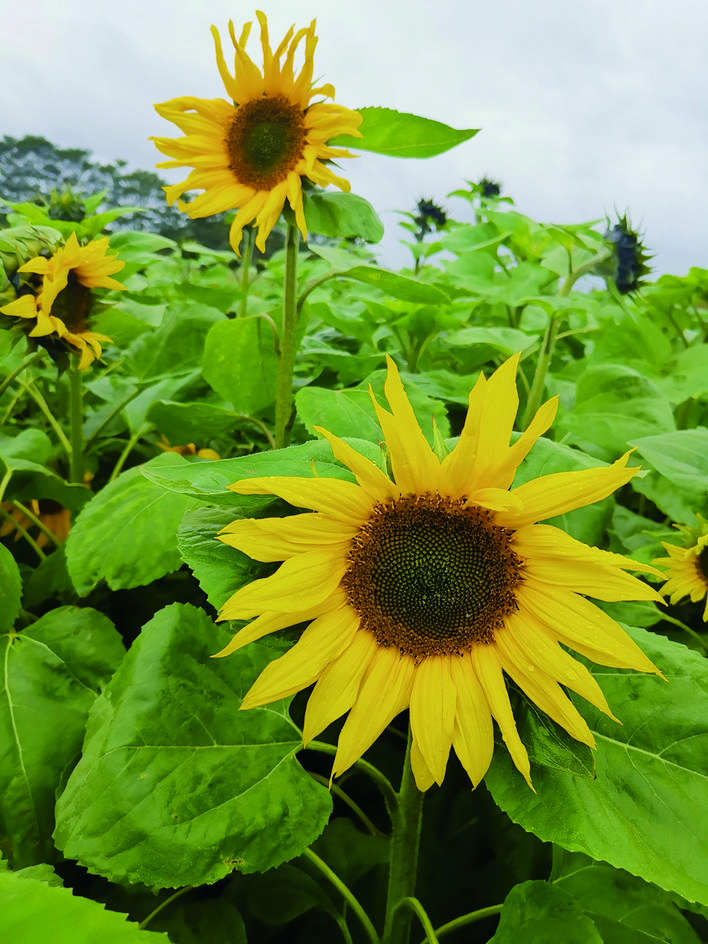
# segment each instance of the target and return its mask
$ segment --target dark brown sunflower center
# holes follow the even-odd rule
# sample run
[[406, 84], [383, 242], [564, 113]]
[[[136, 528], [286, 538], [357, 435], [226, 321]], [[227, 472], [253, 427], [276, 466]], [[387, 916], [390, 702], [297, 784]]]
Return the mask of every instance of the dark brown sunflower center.
[[697, 556], [696, 561], [698, 569], [703, 578], [705, 583], [708, 585], [708, 545], [703, 547]]
[[61, 319], [70, 333], [81, 334], [88, 330], [87, 322], [91, 301], [91, 291], [79, 281], [72, 269], [68, 275], [67, 285], [57, 296], [52, 306], [51, 314]]
[[375, 505], [369, 519], [353, 539], [349, 555], [350, 566], [342, 582], [349, 601], [361, 618], [362, 626], [372, 632], [381, 646], [394, 646], [418, 659], [430, 655], [460, 653], [480, 642], [491, 643], [495, 631], [517, 607], [515, 590], [523, 579], [521, 561], [509, 545], [513, 532], [495, 525], [492, 513], [479, 507], [465, 508], [464, 501], [428, 494]]
[[303, 111], [282, 96], [266, 97], [247, 102], [237, 107], [227, 135], [227, 146], [230, 159], [230, 167], [239, 182], [256, 190], [269, 190], [286, 178], [303, 154], [306, 132]]

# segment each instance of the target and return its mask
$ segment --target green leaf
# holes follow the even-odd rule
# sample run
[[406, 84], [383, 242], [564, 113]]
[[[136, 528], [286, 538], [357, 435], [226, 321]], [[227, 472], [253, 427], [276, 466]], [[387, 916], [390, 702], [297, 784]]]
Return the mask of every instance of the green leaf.
[[178, 545], [182, 558], [190, 567], [213, 607], [218, 611], [236, 590], [255, 579], [264, 576], [264, 565], [216, 539], [218, 532], [237, 517], [233, 508], [219, 506], [215, 507], [199, 507], [186, 512], [178, 531]]
[[241, 698], [271, 658], [273, 652], [255, 643], [225, 659], [209, 658], [227, 643], [231, 635], [193, 606], [176, 604], [163, 609], [146, 625], [91, 713], [82, 757], [57, 804], [56, 842], [66, 855], [112, 881], [167, 887], [213, 883], [236, 868], [244, 872], [264, 871], [297, 856], [321, 833], [333, 806], [328, 791], [313, 781], [294, 758], [302, 746], [301, 734], [287, 714], [287, 701], [240, 713]]
[[[314, 191], [303, 193], [304, 212], [308, 232], [332, 238], [360, 238], [369, 243], [378, 243], [384, 235], [384, 226], [373, 207], [362, 197], [351, 193]], [[317, 246], [307, 246], [316, 252]]]
[[705, 704], [708, 693], [708, 662], [695, 652], [639, 628], [626, 629], [667, 677], [668, 683], [652, 675], [599, 667], [591, 668], [622, 725], [618, 725], [578, 699], [581, 710], [596, 738], [597, 780], [589, 781], [549, 767], [532, 767], [535, 795], [515, 771], [506, 752], [496, 751], [485, 782], [497, 804], [517, 823], [540, 838], [608, 862], [693, 901], [708, 902], [708, 791], [708, 734], [698, 706]]
[[[172, 469], [162, 467], [158, 472], [152, 462], [142, 466], [141, 471], [148, 479], [161, 487], [204, 502], [236, 508], [246, 516], [245, 508], [255, 510], [262, 507], [263, 503], [272, 501], [272, 496], [240, 496], [226, 487], [241, 479], [259, 476], [319, 476], [353, 480], [353, 474], [334, 459], [328, 443], [322, 439], [287, 448], [226, 460], [196, 462]], [[369, 442], [357, 440], [350, 443], [360, 452], [375, 461], [380, 454], [378, 446]]]
[[140, 929], [138, 925], [127, 920], [127, 916], [105, 909], [102, 904], [74, 894], [71, 889], [49, 885], [41, 881], [12, 872], [0, 872], [0, 899], [2, 903], [2, 930], [5, 941], [26, 944], [75, 944], [99, 941], [104, 944], [169, 944], [166, 935]]
[[223, 898], [210, 898], [200, 901], [180, 902], [155, 916], [149, 923], [154, 931], [163, 931], [169, 934], [169, 939], [176, 944], [248, 944], [243, 920], [238, 911], [230, 901]]
[[339, 277], [351, 279], [374, 286], [386, 294], [406, 301], [423, 304], [447, 304], [451, 301], [446, 293], [434, 285], [422, 282], [412, 278], [408, 278], [375, 266], [357, 266], [340, 273]]
[[626, 451], [628, 441], [644, 435], [651, 436], [657, 433], [666, 433], [676, 430], [670, 403], [657, 386], [634, 369], [617, 364], [605, 364], [590, 367], [582, 374], [577, 384], [575, 410], [561, 414], [556, 426], [557, 434], [579, 445], [587, 451], [609, 462]]
[[675, 520], [694, 524], [696, 512], [708, 514], [708, 429], [700, 427], [694, 429], [677, 431], [633, 439], [630, 444], [637, 447], [638, 454], [670, 483], [670, 488], [663, 487], [655, 475], [635, 483], [636, 488], [654, 500], [665, 513]]
[[141, 334], [129, 347], [124, 358], [126, 370], [138, 379], [153, 379], [158, 377], [186, 372], [200, 366], [205, 340], [210, 329], [225, 321], [223, 313], [213, 308], [186, 300], [180, 300], [179, 304], [169, 305], [159, 329]]
[[19, 570], [13, 556], [5, 546], [0, 543], [0, 633], [11, 629], [20, 611], [22, 588], [22, 582]]
[[223, 399], [231, 403], [237, 412], [251, 415], [260, 414], [274, 402], [277, 361], [272, 330], [263, 318], [250, 318], [226, 320], [214, 325], [207, 335], [203, 355], [203, 374], [206, 381]]
[[0, 756], [0, 844], [10, 846], [16, 866], [30, 865], [52, 856], [51, 836], [54, 823], [55, 793], [65, 769], [74, 762], [80, 751], [88, 711], [102, 685], [106, 683], [122, 658], [124, 650], [119, 636], [108, 619], [96, 610], [62, 606], [40, 618], [23, 632], [0, 637], [4, 672], [0, 710], [0, 742], [3, 746]]
[[437, 121], [383, 107], [365, 107], [358, 109], [363, 119], [359, 129], [362, 134], [362, 139], [345, 135], [332, 139], [329, 144], [336, 147], [340, 146], [397, 157], [414, 158], [427, 158], [441, 154], [476, 135], [479, 129], [456, 130], [445, 124]]
[[604, 862], [594, 861], [584, 855], [555, 850], [553, 880], [556, 887], [569, 892], [593, 921], [602, 935], [604, 944], [654, 944], [658, 941], [667, 941], [673, 944], [701, 944], [698, 936], [679, 910], [669, 894], [625, 871], [616, 869]]
[[149, 407], [145, 418], [173, 444], [194, 442], [200, 448], [212, 437], [225, 432], [230, 432], [243, 423], [243, 415], [205, 401], [189, 402], [178, 402], [158, 400]]
[[489, 944], [548, 944], [554, 940], [564, 944], [603, 944], [603, 939], [590, 917], [586, 915], [572, 896], [557, 886], [541, 881], [528, 881], [513, 887], [504, 903], [499, 925]]
[[177, 549], [176, 537], [177, 527], [184, 512], [193, 504], [189, 498], [166, 491], [141, 475], [141, 468], [165, 470], [175, 466], [189, 466], [189, 461], [175, 453], [164, 453], [140, 467], [123, 473], [94, 497], [80, 514], [67, 539], [66, 550], [68, 572], [79, 595], [88, 595], [103, 578], [113, 590], [144, 585], [177, 569], [181, 562]]

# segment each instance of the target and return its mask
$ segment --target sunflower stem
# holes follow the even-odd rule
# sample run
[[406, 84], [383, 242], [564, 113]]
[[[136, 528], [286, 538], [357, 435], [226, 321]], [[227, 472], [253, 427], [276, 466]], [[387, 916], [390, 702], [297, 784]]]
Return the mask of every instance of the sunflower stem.
[[69, 369], [70, 421], [70, 439], [71, 443], [70, 460], [70, 470], [69, 481], [73, 483], [83, 483], [83, 464], [84, 452], [82, 382], [81, 373], [76, 366], [72, 364]]
[[32, 380], [23, 383], [23, 387], [30, 395], [45, 416], [68, 456], [71, 457], [72, 445], [57, 421], [45, 399]]
[[32, 510], [21, 502], [16, 500], [11, 500], [13, 507], [31, 521], [47, 538], [57, 548], [61, 543], [54, 533], [50, 530]]
[[297, 267], [300, 233], [294, 220], [288, 220], [286, 242], [285, 277], [283, 303], [283, 320], [276, 380], [275, 425], [275, 449], [283, 448], [288, 444], [293, 403], [292, 385], [297, 344], [296, 340], [297, 320]]
[[306, 849], [303, 854], [303, 858], [305, 858], [321, 872], [340, 893], [351, 910], [357, 915], [366, 934], [372, 944], [380, 944], [380, 939], [371, 921], [358, 900], [347, 886], [325, 862], [310, 849]]
[[243, 318], [246, 316], [248, 303], [250, 270], [254, 243], [255, 239], [255, 229], [249, 225], [244, 232], [244, 247], [241, 262], [241, 297], [239, 313], [239, 317]]
[[486, 918], [500, 914], [503, 907], [503, 903], [482, 908], [458, 917], [437, 928], [435, 933], [440, 938], [447, 934], [460, 928]]
[[412, 736], [409, 728], [407, 747], [397, 805], [394, 813], [389, 862], [389, 876], [383, 944], [409, 944], [412, 913], [409, 907], [401, 907], [404, 901], [414, 898], [424, 795], [417, 787], [413, 774], [410, 759]]
[[0, 385], [0, 396], [8, 388], [21, 373], [27, 369], [36, 361], [42, 358], [45, 353], [42, 351], [37, 351], [20, 364], [21, 365], [9, 374]]
[[13, 528], [26, 540], [35, 551], [41, 561], [45, 559], [47, 555], [42, 550], [34, 539], [20, 522], [16, 520], [13, 516], [0, 506], [0, 517], [12, 523]]

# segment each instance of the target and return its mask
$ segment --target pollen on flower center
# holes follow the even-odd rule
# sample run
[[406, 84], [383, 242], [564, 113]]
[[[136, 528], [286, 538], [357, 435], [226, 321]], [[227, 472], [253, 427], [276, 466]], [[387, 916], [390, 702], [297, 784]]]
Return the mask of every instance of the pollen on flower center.
[[306, 137], [304, 113], [284, 96], [265, 96], [236, 107], [233, 119], [228, 129], [226, 142], [232, 171], [240, 183], [258, 190], [269, 190], [285, 179], [302, 156]]
[[349, 601], [360, 616], [362, 626], [372, 632], [382, 647], [394, 646], [419, 660], [427, 656], [466, 652], [474, 643], [489, 643], [506, 618], [517, 608], [515, 590], [523, 579], [521, 560], [509, 546], [513, 531], [494, 525], [492, 512], [478, 507], [466, 507], [463, 499], [444, 498], [436, 494], [424, 494], [376, 504], [367, 521], [354, 538], [349, 553], [350, 566], [342, 582]]
[[58, 295], [52, 306], [52, 314], [61, 319], [68, 330], [73, 333], [86, 331], [91, 298], [90, 290], [83, 285], [73, 270], [68, 273], [67, 285]]

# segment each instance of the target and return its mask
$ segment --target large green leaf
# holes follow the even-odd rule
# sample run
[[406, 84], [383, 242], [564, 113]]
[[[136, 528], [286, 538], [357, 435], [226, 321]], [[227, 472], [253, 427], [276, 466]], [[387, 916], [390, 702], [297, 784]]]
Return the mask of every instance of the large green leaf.
[[580, 854], [555, 850], [553, 876], [555, 886], [569, 892], [591, 918], [602, 935], [604, 944], [654, 944], [658, 941], [666, 941], [672, 944], [700, 944], [698, 936], [676, 906], [670, 894], [622, 870], [616, 869], [604, 862], [593, 860]]
[[231, 636], [193, 606], [175, 604], [161, 610], [146, 626], [90, 714], [82, 756], [57, 804], [56, 842], [67, 856], [115, 882], [142, 882], [155, 888], [213, 883], [236, 868], [244, 872], [263, 871], [297, 856], [322, 832], [331, 810], [331, 795], [301, 768], [294, 756], [302, 747], [301, 733], [288, 717], [286, 701], [240, 713], [241, 698], [273, 654], [256, 643], [225, 659], [209, 659]]
[[359, 129], [362, 134], [362, 139], [345, 135], [332, 139], [329, 144], [398, 157], [417, 158], [428, 158], [442, 153], [473, 137], [479, 129], [457, 130], [441, 122], [383, 107], [364, 107], [358, 109], [363, 119]]
[[52, 855], [51, 835], [54, 823], [55, 792], [64, 771], [79, 756], [87, 714], [101, 686], [108, 681], [124, 653], [120, 638], [110, 621], [97, 610], [63, 606], [46, 614], [21, 633], [0, 636], [1, 663], [4, 667], [0, 702], [0, 845], [9, 844], [15, 865], [21, 866], [39, 862]]
[[708, 694], [708, 662], [699, 654], [644, 630], [629, 627], [628, 631], [665, 674], [667, 682], [651, 675], [594, 666], [593, 671], [622, 725], [618, 725], [585, 703], [580, 706], [597, 740], [596, 763], [598, 776], [593, 782], [553, 768], [532, 766], [532, 776], [537, 793], [533, 793], [515, 771], [507, 753], [497, 750], [485, 781], [498, 805], [516, 822], [540, 838], [608, 862], [693, 901], [708, 902], [708, 740], [703, 710]]
[[183, 403], [163, 400], [158, 400], [149, 407], [146, 417], [172, 444], [180, 444], [193, 442], [202, 447], [210, 437], [226, 432], [231, 432], [243, 422], [244, 416], [206, 401], [188, 402]]
[[203, 364], [203, 375], [209, 385], [225, 400], [232, 404], [236, 412], [247, 414], [260, 414], [274, 402], [277, 361], [272, 330], [263, 318], [254, 317], [228, 320], [215, 324], [208, 333], [204, 347]]
[[223, 313], [211, 307], [187, 300], [181, 299], [179, 303], [169, 305], [161, 324], [155, 331], [142, 333], [130, 346], [124, 356], [125, 369], [135, 377], [141, 379], [152, 379], [166, 375], [182, 373], [200, 367], [205, 338], [212, 327], [225, 321]]
[[167, 936], [138, 928], [137, 924], [128, 921], [126, 915], [106, 910], [102, 904], [74, 894], [71, 889], [49, 885], [37, 879], [23, 876], [20, 872], [0, 872], [0, 898], [2, 905], [0, 924], [5, 942], [21, 944], [81, 944], [99, 941], [105, 944], [169, 944]]
[[[141, 468], [134, 468], [122, 474], [94, 497], [79, 516], [67, 539], [66, 550], [68, 572], [78, 593], [86, 596], [103, 578], [113, 590], [144, 585], [177, 569], [181, 562], [177, 549], [176, 534], [179, 521], [192, 502], [188, 497], [164, 490], [141, 474]], [[177, 466], [188, 466], [190, 461], [175, 453], [164, 453], [145, 464], [144, 468], [163, 470]]]
[[498, 928], [488, 944], [548, 944], [554, 940], [564, 944], [603, 944], [603, 939], [595, 925], [570, 894], [557, 886], [541, 881], [528, 881], [515, 886], [505, 900]]
[[11, 628], [20, 610], [22, 587], [20, 572], [12, 554], [4, 545], [0, 544], [0, 632], [5, 632]]
[[[636, 446], [639, 455], [651, 465], [659, 475], [651, 475], [635, 483], [635, 488], [650, 497], [664, 512], [675, 520], [691, 524], [695, 522], [695, 512], [708, 514], [708, 429], [699, 427], [695, 429], [677, 431], [633, 439], [631, 445]], [[667, 481], [662, 483], [661, 477]]]
[[371, 243], [378, 243], [384, 235], [384, 226], [373, 207], [362, 197], [355, 194], [336, 192], [322, 192], [314, 191], [303, 193], [303, 201], [307, 228], [309, 232], [332, 238], [359, 238]]

